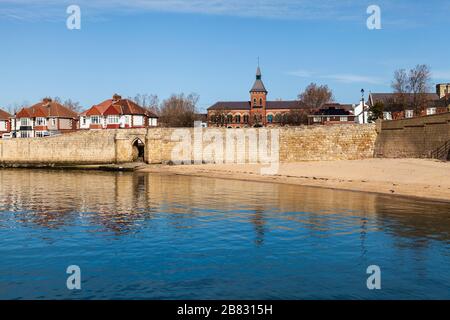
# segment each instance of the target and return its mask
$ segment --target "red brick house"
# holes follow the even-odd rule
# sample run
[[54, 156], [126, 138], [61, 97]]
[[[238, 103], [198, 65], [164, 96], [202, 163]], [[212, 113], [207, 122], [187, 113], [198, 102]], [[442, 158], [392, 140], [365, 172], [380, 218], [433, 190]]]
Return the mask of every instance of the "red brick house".
[[79, 125], [79, 129], [108, 129], [131, 128], [144, 128], [152, 126], [157, 126], [157, 122], [158, 116], [128, 99], [124, 99], [116, 93], [112, 98], [104, 101], [97, 105], [93, 106], [79, 115], [80, 120]]
[[1, 138], [3, 134], [8, 133], [11, 131], [11, 118], [12, 116], [8, 113], [7, 112], [0, 109], [0, 138]]
[[312, 111], [298, 100], [284, 101], [268, 101], [267, 96], [268, 92], [265, 87], [262, 81], [261, 69], [258, 66], [256, 74], [256, 79], [253, 86], [250, 91], [250, 101], [217, 102], [207, 109], [208, 119], [208, 127], [214, 127], [225, 126], [230, 128], [234, 128], [272, 126], [286, 125], [295, 122], [307, 121], [307, 116]]
[[28, 108], [24, 108], [17, 113], [13, 119], [13, 128], [15, 129], [16, 137], [20, 138], [43, 137], [53, 135], [59, 133], [70, 132], [76, 130], [77, 126], [78, 117], [77, 113], [58, 103], [49, 98], [44, 98], [42, 101]]
[[353, 106], [349, 104], [345, 105], [337, 103], [330, 103], [324, 105], [320, 110], [315, 111], [310, 115], [308, 115], [308, 125], [315, 125], [319, 124], [323, 125], [340, 124], [354, 124], [356, 117], [353, 112]]

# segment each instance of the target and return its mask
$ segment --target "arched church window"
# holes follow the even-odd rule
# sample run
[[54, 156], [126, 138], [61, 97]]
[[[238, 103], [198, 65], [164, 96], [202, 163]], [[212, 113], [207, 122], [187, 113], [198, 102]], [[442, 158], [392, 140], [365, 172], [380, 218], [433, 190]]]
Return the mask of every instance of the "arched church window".
[[267, 117], [267, 119], [268, 123], [272, 123], [273, 121], [273, 115], [269, 114]]
[[280, 121], [281, 123], [281, 116], [279, 113], [275, 115], [275, 122], [279, 123]]

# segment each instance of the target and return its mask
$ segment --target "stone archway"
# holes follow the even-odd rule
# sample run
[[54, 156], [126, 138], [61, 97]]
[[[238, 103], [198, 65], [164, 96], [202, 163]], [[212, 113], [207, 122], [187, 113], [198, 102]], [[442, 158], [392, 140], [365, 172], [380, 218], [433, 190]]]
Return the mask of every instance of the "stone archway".
[[135, 162], [145, 162], [145, 143], [139, 138], [137, 138], [133, 141], [132, 146], [132, 161]]

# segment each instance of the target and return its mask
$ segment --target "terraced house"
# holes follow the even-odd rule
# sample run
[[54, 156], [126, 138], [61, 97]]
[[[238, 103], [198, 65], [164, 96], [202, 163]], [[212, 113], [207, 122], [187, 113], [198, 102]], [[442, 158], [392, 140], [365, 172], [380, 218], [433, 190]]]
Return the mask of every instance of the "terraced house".
[[[401, 95], [397, 93], [370, 93], [368, 100], [368, 107], [371, 108], [378, 103], [383, 106], [383, 120], [393, 120], [417, 117], [450, 112], [450, 83], [436, 84], [436, 93], [426, 93], [419, 97], [419, 98], [410, 93], [403, 94]], [[414, 99], [420, 99], [421, 102], [414, 108], [415, 103]]]
[[0, 138], [2, 138], [3, 134], [8, 133], [11, 131], [11, 115], [5, 111], [4, 111], [0, 109]]
[[134, 102], [128, 99], [124, 99], [119, 95], [115, 94], [112, 98], [104, 101], [99, 104], [94, 106], [80, 114], [79, 129], [108, 129], [131, 128], [142, 128], [154, 126], [157, 126], [158, 116], [152, 112], [140, 106]]
[[21, 109], [12, 120], [13, 121], [12, 125], [16, 137], [23, 138], [44, 137], [56, 134], [73, 131], [77, 129], [78, 114], [57, 102], [53, 101], [49, 98], [44, 98], [42, 101], [30, 107]]

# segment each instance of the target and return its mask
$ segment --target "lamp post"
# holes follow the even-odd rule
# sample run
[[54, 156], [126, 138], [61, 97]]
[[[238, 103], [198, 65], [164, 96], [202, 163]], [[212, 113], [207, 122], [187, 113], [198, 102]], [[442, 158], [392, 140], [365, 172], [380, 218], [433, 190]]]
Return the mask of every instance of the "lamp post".
[[365, 92], [364, 89], [361, 89], [361, 94], [362, 98], [361, 99], [362, 107], [363, 123], [364, 125], [365, 123], [365, 108], [364, 93]]

